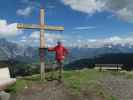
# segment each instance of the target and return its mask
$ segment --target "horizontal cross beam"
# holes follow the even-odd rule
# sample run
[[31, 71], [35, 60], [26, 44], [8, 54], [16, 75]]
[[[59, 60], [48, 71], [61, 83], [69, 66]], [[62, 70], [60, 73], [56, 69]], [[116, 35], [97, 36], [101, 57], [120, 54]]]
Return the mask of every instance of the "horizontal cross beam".
[[41, 29], [48, 30], [59, 31], [63, 31], [64, 29], [64, 27], [62, 26], [51, 26], [47, 25], [43, 26], [34, 24], [17, 24], [17, 28], [20, 29]]
[[40, 27], [40, 25], [32, 24], [17, 24], [17, 28], [20, 29], [39, 29]]
[[45, 25], [45, 28], [43, 29], [47, 30], [60, 31], [64, 31], [64, 27], [60, 26], [51, 26]]

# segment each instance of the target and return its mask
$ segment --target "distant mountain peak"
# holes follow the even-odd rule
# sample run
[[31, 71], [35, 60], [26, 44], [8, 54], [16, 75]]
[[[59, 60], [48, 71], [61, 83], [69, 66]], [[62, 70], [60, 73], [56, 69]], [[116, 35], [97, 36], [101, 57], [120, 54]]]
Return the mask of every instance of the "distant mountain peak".
[[17, 56], [22, 57], [26, 57], [33, 58], [36, 54], [37, 56], [37, 54], [36, 50], [37, 52], [36, 48], [32, 47], [25, 47], [19, 44], [11, 42], [3, 38], [0, 38], [0, 58], [4, 56], [5, 57], [8, 59], [10, 58], [14, 58], [14, 60]]

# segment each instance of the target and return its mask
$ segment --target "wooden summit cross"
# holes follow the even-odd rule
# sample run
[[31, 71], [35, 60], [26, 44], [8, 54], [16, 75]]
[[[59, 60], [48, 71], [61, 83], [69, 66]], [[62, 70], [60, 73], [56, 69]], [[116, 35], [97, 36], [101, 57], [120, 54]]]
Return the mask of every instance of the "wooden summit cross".
[[64, 29], [64, 27], [60, 26], [49, 26], [44, 23], [45, 12], [44, 9], [40, 9], [40, 25], [34, 24], [17, 24], [17, 28], [20, 29], [39, 29], [40, 31], [40, 73], [41, 79], [42, 81], [45, 77], [45, 64], [44, 57], [45, 43], [44, 30], [59, 31], [63, 31]]

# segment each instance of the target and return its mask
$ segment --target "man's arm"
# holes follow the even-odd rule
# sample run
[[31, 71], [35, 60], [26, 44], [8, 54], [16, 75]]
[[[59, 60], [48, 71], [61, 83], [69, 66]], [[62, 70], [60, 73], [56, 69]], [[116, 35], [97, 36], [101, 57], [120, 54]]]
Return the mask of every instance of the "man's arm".
[[64, 47], [64, 56], [68, 55], [69, 54], [68, 49]]
[[48, 47], [48, 51], [55, 51], [55, 49], [56, 47], [51, 48], [53, 47], [49, 48]]

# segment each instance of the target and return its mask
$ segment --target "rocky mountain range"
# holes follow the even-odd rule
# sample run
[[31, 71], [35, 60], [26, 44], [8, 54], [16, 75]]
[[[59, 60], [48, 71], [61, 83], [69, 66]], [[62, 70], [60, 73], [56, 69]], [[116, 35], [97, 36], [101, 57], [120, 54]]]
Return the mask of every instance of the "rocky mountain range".
[[74, 47], [75, 48], [70, 48], [70, 52], [71, 58], [70, 56], [71, 61], [75, 60], [76, 59], [77, 60], [87, 58], [92, 58], [96, 57], [100, 55], [113, 53], [117, 54], [118, 53], [133, 53], [133, 46], [128, 45], [128, 44], [124, 46], [120, 45], [121, 44], [115, 45], [110, 44], [106, 45], [104, 47], [96, 48], [88, 48], [84, 47], [80, 48]]
[[[72, 61], [84, 58], [93, 58], [98, 56], [102, 54], [115, 53], [133, 53], [133, 46], [128, 45], [128, 44], [123, 46], [119, 44], [117, 45], [108, 44], [103, 47], [99, 48], [95, 48], [79, 47], [81, 48], [77, 47], [73, 47], [69, 48], [69, 54], [67, 60], [71, 62]], [[10, 42], [5, 39], [0, 39], [0, 60], [10, 59], [13, 58], [13, 59], [29, 61], [29, 59], [32, 60], [37, 60], [39, 59], [38, 52], [38, 48], [36, 47], [26, 47], [16, 43]], [[50, 55], [49, 57], [51, 57]]]
[[26, 58], [32, 59], [36, 57], [38, 56], [36, 55], [38, 55], [36, 51], [37, 51], [37, 49], [32, 47], [25, 47], [16, 43], [10, 42], [5, 39], [0, 39], [0, 60], [15, 59], [20, 59], [21, 57], [21, 59], [25, 57]]

